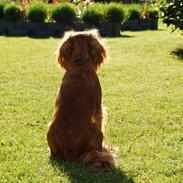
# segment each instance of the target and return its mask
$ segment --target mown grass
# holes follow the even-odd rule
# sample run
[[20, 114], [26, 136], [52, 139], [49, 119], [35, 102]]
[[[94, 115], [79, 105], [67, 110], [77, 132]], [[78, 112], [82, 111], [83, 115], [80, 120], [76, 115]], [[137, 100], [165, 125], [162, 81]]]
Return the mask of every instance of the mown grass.
[[34, 39], [26, 37], [19, 38], [11, 37], [0, 37], [0, 151], [0, 182], [47, 182], [54, 183], [59, 182], [68, 183], [107, 183], [130, 182], [171, 182], [175, 183], [183, 181], [183, 132], [183, 62], [181, 53], [183, 46], [182, 41], [182, 37], [179, 32], [171, 34], [169, 30], [162, 29], [158, 31], [128, 32], [123, 32], [123, 37], [117, 38], [108, 38], [104, 39], [109, 52], [110, 58], [98, 73], [103, 90], [103, 99], [104, 103], [108, 108], [108, 124], [106, 130], [106, 142], [119, 148], [118, 157], [116, 158], [117, 170], [108, 173], [100, 174], [94, 174], [90, 173], [90, 166], [67, 163], [63, 161], [56, 162], [50, 159], [48, 147], [46, 139], [47, 125], [51, 118], [54, 107], [54, 101], [56, 92], [64, 72], [59, 70], [55, 63], [55, 53], [59, 39], [50, 38], [46, 39]]

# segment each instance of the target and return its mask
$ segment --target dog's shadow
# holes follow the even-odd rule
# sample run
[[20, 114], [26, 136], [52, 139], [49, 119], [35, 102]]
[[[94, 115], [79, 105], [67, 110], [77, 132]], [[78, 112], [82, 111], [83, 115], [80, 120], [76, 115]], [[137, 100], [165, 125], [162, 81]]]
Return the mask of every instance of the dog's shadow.
[[61, 171], [66, 173], [71, 181], [71, 183], [134, 183], [132, 177], [128, 177], [123, 171], [117, 168], [117, 169], [108, 172], [102, 173], [93, 173], [91, 170], [91, 165], [87, 164], [80, 164], [65, 162], [65, 161], [61, 159], [57, 159], [53, 158], [50, 157], [50, 162], [53, 167]]

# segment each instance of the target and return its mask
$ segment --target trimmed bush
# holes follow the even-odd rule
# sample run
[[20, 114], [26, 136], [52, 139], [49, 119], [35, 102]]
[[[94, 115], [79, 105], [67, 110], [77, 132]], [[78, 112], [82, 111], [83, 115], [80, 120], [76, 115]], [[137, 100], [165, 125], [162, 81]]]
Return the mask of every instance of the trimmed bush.
[[154, 19], [152, 18], [156, 18], [157, 20], [158, 16], [158, 11], [156, 10], [149, 10], [148, 13], [148, 17]]
[[129, 19], [137, 19], [141, 18], [141, 13], [143, 10], [142, 11], [143, 7], [141, 5], [137, 4], [129, 4], [131, 5], [127, 5], [126, 8], [126, 17], [127, 21]]
[[4, 9], [7, 3], [5, 0], [0, 0], [0, 19], [1, 21], [4, 17]]
[[0, 19], [3, 19], [4, 17], [4, 4], [1, 4], [0, 2]]
[[122, 23], [124, 19], [125, 16], [122, 6], [119, 6], [121, 5], [114, 3], [112, 3], [108, 5], [106, 11], [106, 17], [107, 21], [111, 22], [115, 22]]
[[16, 6], [12, 4], [9, 4], [5, 6], [4, 9], [4, 15], [7, 20], [12, 21], [17, 21], [22, 19], [22, 14], [19, 8]]
[[36, 3], [38, 4], [34, 4], [29, 7], [27, 15], [29, 21], [39, 23], [44, 22], [47, 17], [47, 10], [44, 4], [40, 3]]
[[128, 13], [128, 19], [139, 19], [141, 16], [140, 12], [134, 9], [130, 9]]
[[57, 5], [54, 7], [53, 8], [51, 12], [51, 18], [55, 21], [61, 23], [69, 24], [73, 23], [76, 18], [76, 11], [73, 5], [68, 3], [63, 3], [59, 5]]
[[101, 11], [98, 10], [102, 7], [101, 6], [97, 8], [97, 4], [95, 4], [90, 6], [83, 12], [82, 16], [82, 20], [86, 23], [94, 25], [96, 25], [101, 22], [104, 21], [104, 13]]

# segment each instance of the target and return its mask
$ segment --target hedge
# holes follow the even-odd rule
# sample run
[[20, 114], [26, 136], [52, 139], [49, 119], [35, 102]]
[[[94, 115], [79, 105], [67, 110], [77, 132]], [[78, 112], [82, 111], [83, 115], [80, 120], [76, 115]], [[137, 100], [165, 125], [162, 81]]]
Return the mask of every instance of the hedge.
[[[102, 22], [114, 22], [121, 23], [126, 21], [129, 19], [138, 19], [142, 17], [143, 11], [142, 6], [138, 4], [125, 5], [121, 3], [110, 3], [106, 4], [100, 3], [96, 3], [89, 5], [83, 4], [76, 6], [70, 3], [66, 3], [52, 4], [49, 5], [45, 3], [31, 3], [28, 7], [26, 11], [26, 15], [25, 20], [28, 20], [32, 22], [38, 22], [51, 21], [60, 23], [69, 24], [73, 23], [74, 21], [79, 22], [83, 22], [94, 25], [98, 24]], [[23, 14], [18, 6], [13, 4], [9, 4], [5, 6], [1, 2], [0, 7], [0, 19], [4, 18], [11, 21], [18, 21], [22, 19]], [[147, 17], [145, 18], [158, 18], [158, 12], [151, 8], [148, 8]]]
[[6, 19], [10, 21], [20, 21], [22, 18], [23, 17], [21, 12], [19, 8], [17, 8], [19, 7], [13, 4], [8, 4], [4, 7], [4, 11], [3, 11], [5, 18]]
[[44, 22], [47, 17], [47, 10], [46, 6], [42, 3], [38, 3], [31, 5], [28, 9], [28, 11], [27, 16], [29, 21], [38, 23], [43, 22]]
[[61, 3], [63, 4], [56, 5], [52, 8], [51, 12], [51, 16], [52, 20], [53, 20], [60, 23], [70, 24], [73, 23], [76, 18], [76, 11], [74, 6], [70, 3]]

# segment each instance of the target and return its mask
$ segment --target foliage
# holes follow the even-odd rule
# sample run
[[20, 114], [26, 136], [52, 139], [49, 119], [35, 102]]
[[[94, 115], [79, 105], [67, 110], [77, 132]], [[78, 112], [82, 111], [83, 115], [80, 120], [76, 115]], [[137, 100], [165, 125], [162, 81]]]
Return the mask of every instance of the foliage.
[[33, 4], [29, 7], [27, 15], [29, 21], [38, 23], [43, 22], [44, 22], [47, 17], [47, 10], [46, 6], [42, 3], [37, 3]]
[[3, 19], [4, 17], [4, 4], [2, 3], [0, 3], [0, 19]]
[[141, 7], [139, 5], [135, 4], [133, 4], [133, 5], [128, 7], [127, 19], [137, 19], [141, 18]]
[[[100, 4], [96, 4], [88, 6], [86, 10], [85, 9], [82, 15], [82, 19], [85, 23], [92, 24], [96, 25], [97, 24], [103, 21], [104, 21], [104, 14], [101, 10], [100, 12], [99, 9], [97, 5], [98, 5]], [[104, 7], [106, 6], [101, 6]]]
[[148, 12], [148, 17], [151, 18], [158, 18], [158, 11], [156, 10], [150, 9]]
[[[76, 21], [82, 21], [86, 23], [96, 25], [102, 22], [116, 22], [120, 23], [124, 22], [128, 19], [132, 19], [145, 18], [149, 17], [151, 18], [155, 18], [158, 16], [156, 11], [153, 9], [148, 10], [148, 3], [145, 3], [144, 9], [142, 4], [133, 4], [111, 3], [91, 3], [83, 2], [79, 0], [75, 1], [74, 3], [64, 2], [57, 4], [53, 4], [41, 3], [41, 1], [34, 0], [26, 7], [22, 8], [22, 15], [24, 12], [24, 20], [28, 20], [34, 22], [44, 22], [45, 20], [49, 21], [53, 21], [66, 24], [70, 24]], [[2, 8], [0, 5], [0, 12]], [[21, 4], [17, 1], [16, 3]]]
[[7, 4], [4, 9], [4, 15], [7, 20], [12, 21], [18, 21], [22, 19], [22, 14], [20, 10], [16, 5], [12, 4]]
[[162, 13], [162, 17], [165, 24], [166, 23], [169, 27], [169, 25], [173, 25], [174, 27], [174, 29], [181, 28], [179, 29], [183, 30], [183, 1], [181, 0], [161, 0], [161, 1], [159, 0], [158, 3], [159, 8]]
[[124, 11], [121, 5], [117, 3], [109, 3], [111, 4], [107, 5], [106, 10], [106, 17], [109, 22], [117, 22], [122, 23], [123, 19], [124, 21], [124, 15], [125, 17]]
[[51, 12], [51, 18], [55, 21], [60, 23], [64, 23], [68, 24], [73, 23], [76, 18], [76, 12], [75, 8], [72, 4], [68, 3], [62, 3], [58, 5], [56, 5], [54, 6]]

